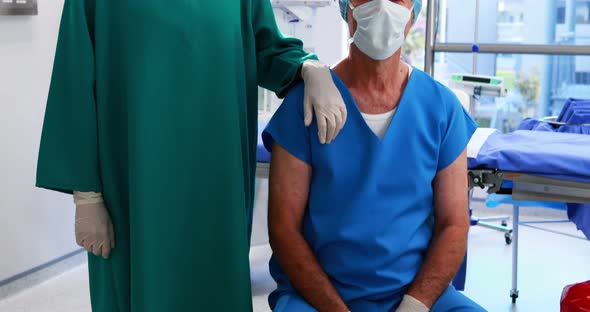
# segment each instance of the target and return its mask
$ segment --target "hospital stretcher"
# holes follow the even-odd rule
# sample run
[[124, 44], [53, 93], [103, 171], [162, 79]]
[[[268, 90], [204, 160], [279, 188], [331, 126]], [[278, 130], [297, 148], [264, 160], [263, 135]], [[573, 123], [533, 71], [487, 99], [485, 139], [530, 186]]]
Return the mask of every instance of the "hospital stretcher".
[[[478, 129], [468, 146], [469, 187], [487, 189], [488, 194], [509, 194], [515, 202], [521, 201], [575, 203], [585, 204], [590, 203], [590, 135], [528, 131], [518, 131], [507, 134], [502, 134], [492, 129]], [[512, 289], [509, 293], [514, 303], [519, 295], [517, 282], [518, 272], [518, 231], [520, 206], [513, 203], [512, 230]], [[263, 146], [259, 137], [257, 177], [268, 178], [269, 172], [270, 155]], [[578, 227], [586, 233], [590, 233], [590, 228], [584, 226], [590, 226], [590, 206], [585, 206], [583, 217], [587, 223], [577, 223]], [[459, 283], [454, 282], [458, 289], [462, 290], [465, 278], [465, 263], [458, 274]], [[259, 124], [261, 132], [265, 124]]]
[[518, 270], [519, 226], [520, 222], [519, 218], [520, 206], [516, 201], [531, 202], [588, 203], [590, 203], [590, 183], [573, 181], [554, 178], [549, 178], [531, 174], [499, 170], [497, 169], [469, 169], [470, 189], [476, 188], [487, 189], [488, 194], [502, 194], [511, 195], [515, 202], [513, 206], [512, 225], [510, 239], [506, 242], [512, 245], [512, 287], [510, 293], [513, 302], [515, 302], [519, 295], [517, 280], [518, 280]]
[[[468, 147], [469, 175], [470, 189], [477, 188], [487, 189], [488, 194], [504, 194], [511, 195], [513, 202], [512, 231], [512, 287], [510, 293], [513, 303], [518, 297], [518, 235], [520, 202], [546, 202], [590, 204], [590, 136], [577, 134], [533, 131], [517, 131], [506, 135], [490, 129], [478, 129]], [[583, 206], [582, 217], [584, 222], [575, 222], [586, 234], [590, 232], [587, 226], [590, 219], [590, 206]]]

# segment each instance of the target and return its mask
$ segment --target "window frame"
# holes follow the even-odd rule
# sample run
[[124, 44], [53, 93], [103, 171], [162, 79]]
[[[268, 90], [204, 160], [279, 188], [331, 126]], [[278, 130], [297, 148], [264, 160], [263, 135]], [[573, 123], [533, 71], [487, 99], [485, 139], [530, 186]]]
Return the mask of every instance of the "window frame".
[[[425, 45], [425, 58], [424, 71], [434, 77], [435, 54], [440, 52], [455, 53], [471, 53], [476, 60], [478, 54], [532, 54], [545, 55], [549, 57], [560, 55], [590, 56], [590, 46], [584, 45], [532, 44], [489, 43], [477, 43], [476, 39], [478, 35], [476, 26], [474, 33], [474, 42], [452, 43], [437, 42], [436, 38], [438, 31], [440, 14], [439, 9], [439, 4], [440, 0], [427, 0], [426, 42]], [[552, 19], [557, 21], [557, 10], [554, 10]], [[476, 0], [476, 10], [479, 11], [479, 4], [481, 0]], [[476, 14], [475, 23], [479, 24], [479, 14]], [[476, 65], [474, 65], [473, 72], [477, 72]], [[542, 107], [546, 111], [549, 107]], [[472, 63], [477, 64], [477, 62]]]

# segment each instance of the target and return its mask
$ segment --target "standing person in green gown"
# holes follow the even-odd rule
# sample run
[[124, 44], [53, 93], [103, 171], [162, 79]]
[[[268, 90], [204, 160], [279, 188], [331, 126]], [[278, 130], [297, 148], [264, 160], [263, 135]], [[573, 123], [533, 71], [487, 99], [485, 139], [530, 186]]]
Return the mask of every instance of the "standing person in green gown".
[[320, 125], [319, 139], [327, 144], [336, 136], [346, 119], [346, 111], [340, 95], [333, 83], [328, 67], [314, 60], [316, 56], [303, 52], [301, 41], [283, 36], [278, 29], [269, 0], [166, 1], [162, 0], [65, 0], [39, 156], [37, 186], [76, 195], [76, 241], [88, 251], [92, 308], [96, 312], [141, 312], [248, 311], [252, 310], [248, 257], [252, 215], [257, 136], [257, 87], [262, 86], [282, 95], [302, 77], [306, 84], [306, 124], [311, 122], [313, 112]]

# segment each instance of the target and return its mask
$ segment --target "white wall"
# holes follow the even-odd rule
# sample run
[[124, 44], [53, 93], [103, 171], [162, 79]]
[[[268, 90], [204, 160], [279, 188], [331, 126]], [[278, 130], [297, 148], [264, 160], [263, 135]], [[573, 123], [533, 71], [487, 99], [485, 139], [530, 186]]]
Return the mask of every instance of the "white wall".
[[40, 0], [39, 4], [39, 16], [31, 17], [14, 17], [0, 16], [0, 281], [30, 269], [76, 250], [73, 232], [74, 212], [71, 197], [34, 188], [37, 155], [43, 118], [63, 0]]
[[[337, 5], [318, 10], [317, 23], [315, 34], [316, 44], [316, 52], [320, 58], [327, 64], [332, 65], [338, 62], [348, 53], [346, 45], [342, 45], [348, 40], [348, 28], [341, 17]], [[346, 32], [342, 31], [346, 28]]]
[[[297, 23], [294, 27], [285, 22], [284, 15], [281, 10], [275, 9], [275, 13], [277, 16], [277, 23], [282, 32], [289, 35], [294, 36], [302, 40], [306, 49], [317, 54], [322, 61], [327, 64], [332, 65], [338, 62], [347, 52], [344, 48], [343, 43], [345, 39], [343, 35], [343, 29], [345, 25], [340, 15], [337, 4], [327, 7], [317, 9], [316, 23], [311, 31], [305, 28], [304, 23]], [[310, 45], [313, 45], [313, 49], [310, 49]]]

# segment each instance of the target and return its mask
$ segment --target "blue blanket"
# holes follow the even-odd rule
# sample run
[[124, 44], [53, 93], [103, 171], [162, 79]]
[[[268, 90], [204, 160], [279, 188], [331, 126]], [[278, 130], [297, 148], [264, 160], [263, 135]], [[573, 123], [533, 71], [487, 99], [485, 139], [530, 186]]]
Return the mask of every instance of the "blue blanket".
[[537, 175], [575, 181], [590, 182], [590, 136], [577, 134], [542, 131], [520, 131], [504, 134], [497, 132], [489, 136], [476, 158], [469, 158], [469, 168], [489, 168]]
[[[518, 131], [507, 134], [495, 133], [488, 138], [475, 159], [469, 159], [469, 168], [483, 167], [538, 175], [582, 182], [590, 182], [590, 134], [590, 126], [565, 126], [557, 127], [548, 123], [532, 119], [526, 119], [521, 124]], [[590, 240], [590, 204], [567, 204], [568, 217]]]
[[558, 117], [557, 121], [570, 124], [581, 124], [590, 123], [590, 114], [588, 114], [590, 110], [590, 100], [582, 99], [575, 99], [571, 98], [566, 101]]

